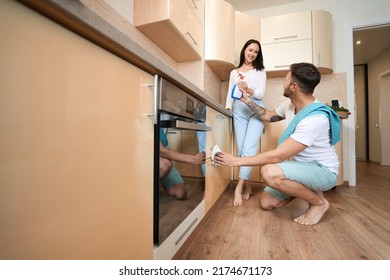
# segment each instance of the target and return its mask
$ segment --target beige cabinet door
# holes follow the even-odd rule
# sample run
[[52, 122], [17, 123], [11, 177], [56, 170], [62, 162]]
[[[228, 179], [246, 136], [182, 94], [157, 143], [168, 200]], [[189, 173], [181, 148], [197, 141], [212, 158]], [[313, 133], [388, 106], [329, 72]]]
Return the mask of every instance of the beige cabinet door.
[[273, 44], [266, 44], [262, 45], [262, 49], [265, 63], [266, 71], [272, 71], [289, 70], [291, 64], [299, 62], [312, 62], [312, 42], [310, 38], [305, 40], [300, 40], [296, 41]]
[[293, 63], [304, 62], [312, 63], [318, 67], [321, 73], [332, 73], [332, 17], [329, 12], [320, 10], [314, 10], [312, 11], [283, 15], [261, 19], [260, 23], [261, 35], [260, 33], [266, 69], [268, 72], [268, 77], [282, 76], [286, 75], [290, 65]]
[[0, 238], [1, 242], [0, 259], [153, 259], [153, 120], [150, 116], [153, 112], [153, 76], [142, 71], [123, 60], [53, 22], [15, 1], [0, 1], [0, 25], [13, 27], [0, 29], [0, 38], [8, 38], [0, 46], [2, 69], [0, 77], [0, 118], [2, 122], [0, 129], [0, 167], [0, 203], [2, 211], [0, 218]]
[[234, 67], [234, 62], [235, 40], [234, 34], [235, 30], [235, 11], [232, 5], [222, 0], [205, 0], [205, 61], [219, 78], [223, 81], [228, 81], [230, 72]]
[[260, 20], [257, 18], [246, 14], [241, 12], [235, 11], [235, 45], [234, 62], [237, 67], [240, 59], [240, 53], [245, 43], [250, 39], [254, 39], [260, 41]]
[[204, 10], [204, 2], [200, 1], [194, 2], [186, 0], [187, 1], [179, 0], [170, 0], [170, 17], [175, 26], [177, 27], [181, 34], [186, 40], [196, 51], [203, 58], [204, 40], [204, 19], [202, 16], [201, 10]]
[[305, 12], [295, 13], [271, 17], [261, 19], [261, 39], [263, 44], [268, 44], [300, 40], [308, 39], [312, 38], [311, 21], [311, 14], [310, 10]]
[[332, 16], [329, 12], [320, 10], [312, 10], [312, 28], [313, 32], [312, 37], [313, 53], [313, 64], [320, 68], [321, 73], [332, 73]]
[[[265, 125], [264, 132], [260, 140], [260, 152], [263, 153], [267, 151], [275, 149], [277, 146], [277, 142], [281, 135], [282, 135], [286, 128], [285, 120], [280, 121], [271, 123], [265, 123]], [[261, 174], [260, 175], [260, 181], [262, 181]]]
[[204, 22], [203, 13], [204, 1], [200, 0], [192, 2], [181, 0], [134, 0], [134, 26], [142, 32], [151, 40], [169, 55], [178, 62], [182, 62], [199, 60], [203, 57], [204, 43]]
[[230, 118], [218, 112], [211, 107], [207, 107], [207, 126], [212, 127], [212, 130], [206, 133], [206, 158], [208, 159], [206, 162], [206, 178], [205, 201], [206, 212], [209, 210], [228, 185], [231, 180], [231, 174], [232, 168], [224, 166], [213, 166], [210, 159], [212, 149], [214, 145], [218, 145], [222, 151], [232, 152], [232, 126]]

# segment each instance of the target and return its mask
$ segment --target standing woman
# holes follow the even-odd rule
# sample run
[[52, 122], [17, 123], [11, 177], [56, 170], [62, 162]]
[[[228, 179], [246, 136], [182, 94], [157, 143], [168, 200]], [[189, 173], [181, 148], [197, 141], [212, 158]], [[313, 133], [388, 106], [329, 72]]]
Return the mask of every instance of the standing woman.
[[[234, 128], [237, 144], [238, 156], [251, 156], [256, 154], [258, 150], [260, 138], [262, 134], [264, 126], [263, 122], [256, 117], [246, 104], [240, 101], [241, 94], [247, 95], [257, 104], [264, 107], [263, 98], [265, 93], [266, 83], [266, 73], [264, 68], [262, 51], [260, 43], [256, 40], [250, 38], [244, 45], [241, 51], [238, 68], [232, 70], [230, 74], [228, 94], [226, 100], [226, 109], [233, 110], [234, 122]], [[240, 168], [238, 183], [235, 190], [233, 206], [241, 206], [244, 200], [248, 200], [252, 194], [252, 188], [248, 181], [250, 178], [252, 167], [245, 166]], [[243, 191], [245, 185], [245, 193]]]

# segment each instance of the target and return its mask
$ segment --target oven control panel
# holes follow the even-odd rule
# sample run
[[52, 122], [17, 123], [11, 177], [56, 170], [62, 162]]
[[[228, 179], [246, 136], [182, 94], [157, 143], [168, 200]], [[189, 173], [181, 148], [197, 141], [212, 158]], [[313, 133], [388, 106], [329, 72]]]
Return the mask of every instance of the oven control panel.
[[169, 82], [165, 80], [162, 80], [159, 99], [159, 107], [158, 109], [165, 112], [199, 121], [206, 121], [206, 104], [188, 93]]

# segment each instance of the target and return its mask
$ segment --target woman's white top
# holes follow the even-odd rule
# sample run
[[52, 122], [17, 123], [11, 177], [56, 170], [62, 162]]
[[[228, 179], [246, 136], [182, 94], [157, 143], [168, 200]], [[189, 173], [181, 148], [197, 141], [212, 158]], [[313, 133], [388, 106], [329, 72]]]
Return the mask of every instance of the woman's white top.
[[263, 98], [265, 94], [266, 84], [266, 73], [265, 69], [258, 71], [254, 69], [244, 73], [235, 69], [230, 72], [228, 92], [226, 98], [226, 108], [231, 110], [233, 108], [233, 104], [235, 100], [231, 96], [231, 92], [235, 84], [237, 84], [241, 79], [247, 83], [248, 87], [254, 90], [254, 93], [252, 97], [259, 100]]

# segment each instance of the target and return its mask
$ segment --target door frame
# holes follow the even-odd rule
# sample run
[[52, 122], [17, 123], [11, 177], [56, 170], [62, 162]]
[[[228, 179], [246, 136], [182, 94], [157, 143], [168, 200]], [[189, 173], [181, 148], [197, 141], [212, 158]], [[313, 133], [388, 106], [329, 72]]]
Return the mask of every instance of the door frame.
[[[356, 29], [368, 28], [388, 24], [390, 23], [388, 16], [380, 16], [382, 17], [360, 19], [357, 21], [347, 22], [345, 26], [345, 55], [346, 63], [347, 85], [347, 108], [355, 108], [354, 83], [354, 61], [353, 56], [354, 52], [353, 45], [353, 31]], [[356, 186], [356, 162], [355, 139], [355, 110], [351, 110], [351, 115], [345, 122], [343, 137], [343, 143], [347, 144], [343, 146], [343, 154], [345, 155], [343, 164], [344, 176], [344, 181], [348, 181], [350, 186]]]

